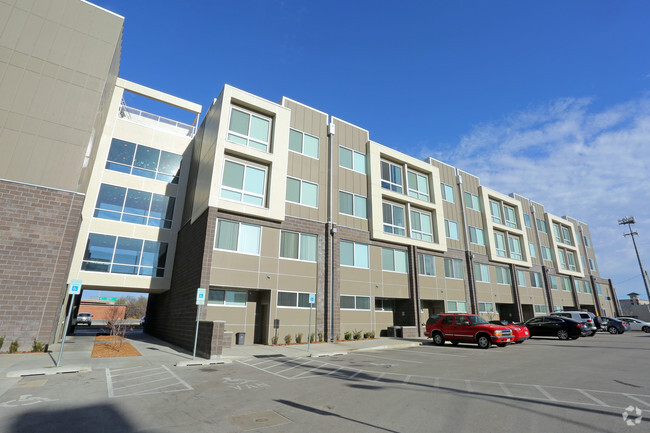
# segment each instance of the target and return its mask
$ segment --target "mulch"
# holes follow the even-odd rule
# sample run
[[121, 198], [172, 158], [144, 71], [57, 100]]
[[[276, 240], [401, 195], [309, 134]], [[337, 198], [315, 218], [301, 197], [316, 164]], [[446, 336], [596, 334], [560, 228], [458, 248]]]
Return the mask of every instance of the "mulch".
[[92, 350], [91, 358], [118, 357], [143, 356], [135, 348], [122, 337], [118, 337], [103, 335], [98, 335], [95, 339], [95, 343]]

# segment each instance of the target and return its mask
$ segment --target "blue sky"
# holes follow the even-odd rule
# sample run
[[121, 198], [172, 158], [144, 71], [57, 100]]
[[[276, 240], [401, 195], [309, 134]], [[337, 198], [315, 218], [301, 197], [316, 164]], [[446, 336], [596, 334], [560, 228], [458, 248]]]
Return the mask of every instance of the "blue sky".
[[650, 53], [650, 2], [624, 1], [552, 1], [414, 2], [364, 1], [344, 2], [264, 1], [204, 2], [99, 0], [94, 3], [125, 17], [120, 77], [202, 104], [205, 110], [226, 83], [276, 102], [284, 95], [369, 130], [371, 139], [421, 159], [429, 155], [479, 176], [484, 185], [505, 193], [516, 192], [541, 203], [553, 214], [571, 216], [590, 224], [601, 274], [612, 279], [622, 299], [630, 291], [645, 292], [632, 244], [616, 220], [634, 214], [641, 257], [650, 263], [650, 192], [647, 188], [650, 156]]

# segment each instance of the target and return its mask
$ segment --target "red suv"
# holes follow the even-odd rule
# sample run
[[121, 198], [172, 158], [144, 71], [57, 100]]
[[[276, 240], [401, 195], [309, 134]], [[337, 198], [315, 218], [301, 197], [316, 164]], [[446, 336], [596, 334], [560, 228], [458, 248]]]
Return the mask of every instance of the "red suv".
[[487, 349], [493, 343], [500, 347], [504, 347], [508, 344], [513, 341], [513, 337], [512, 330], [504, 326], [500, 325], [490, 324], [484, 319], [477, 315], [469, 314], [442, 314], [432, 316], [428, 319], [426, 325], [425, 336], [432, 338], [434, 344], [439, 345], [443, 345], [447, 339], [455, 345], [461, 342], [468, 343], [476, 343], [480, 348]]

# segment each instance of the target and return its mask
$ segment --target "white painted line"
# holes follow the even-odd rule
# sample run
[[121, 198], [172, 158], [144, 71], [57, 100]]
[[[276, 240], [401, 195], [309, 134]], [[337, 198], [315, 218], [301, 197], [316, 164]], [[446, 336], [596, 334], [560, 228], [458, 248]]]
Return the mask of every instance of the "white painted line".
[[384, 360], [388, 360], [404, 362], [409, 363], [416, 363], [421, 364], [424, 362], [418, 361], [406, 360], [402, 359], [388, 358], [379, 356], [369, 355], [364, 353], [360, 353], [356, 352], [358, 353], [354, 353], [354, 355], [377, 358]]
[[137, 383], [130, 385], [118, 387], [114, 387], [114, 390], [120, 390], [124, 389], [129, 388], [146, 385], [152, 383], [160, 382], [165, 380], [169, 380], [170, 378], [169, 377], [165, 377], [160, 379], [150, 381]]
[[381, 373], [374, 381], [376, 382], [380, 380], [386, 373]]
[[167, 366], [163, 365], [162, 367], [165, 369], [181, 383], [189, 389], [187, 390], [193, 390], [193, 387], [183, 380], [168, 368]]
[[116, 384], [123, 382], [132, 382], [133, 380], [145, 378], [160, 375], [166, 373], [163, 371], [160, 371], [149, 374], [140, 376], [137, 376], [137, 378], [133, 378], [118, 380], [112, 381]]
[[628, 394], [623, 394], [623, 395], [643, 404], [647, 406], [650, 406], [650, 403], [649, 403], [638, 398], [632, 395]]
[[107, 383], [108, 394], [109, 398], [113, 398], [114, 396], [114, 394], [112, 384], [111, 374], [109, 369], [107, 367], [105, 370], [106, 373]]
[[130, 372], [119, 374], [115, 374], [115, 370], [113, 371], [112, 378], [119, 377], [135, 374], [150, 371], [154, 371], [159, 370], [159, 366], [155, 368], [144, 369], [140, 368], [138, 369]]
[[543, 388], [542, 387], [538, 385], [534, 385], [534, 387], [544, 395], [550, 400], [553, 401], [558, 401], [554, 397]]
[[466, 387], [468, 392], [474, 392], [474, 391], [471, 384], [470, 380], [465, 379], [467, 380], [465, 380]]
[[410, 381], [411, 375], [407, 375], [403, 382], [406, 383], [408, 383]]
[[[461, 355], [449, 354], [441, 353], [430, 351], [426, 352], [428, 353], [441, 356], [458, 357], [467, 357], [467, 355]], [[413, 353], [413, 351], [404, 350], [400, 349], [394, 349], [391, 351], [400, 351], [404, 352]]]
[[314, 360], [308, 360], [308, 361], [302, 364], [296, 365], [293, 366], [283, 370], [277, 372], [277, 374], [281, 374], [285, 372], [298, 367], [302, 367], [312, 362], [314, 362]]
[[266, 359], [266, 360], [256, 363], [249, 363], [247, 364], [255, 367], [257, 367], [263, 364], [271, 362], [277, 362], [277, 360], [275, 359]]
[[114, 369], [113, 370], [114, 373], [119, 372], [127, 371], [132, 370], [138, 370], [142, 368], [141, 366], [136, 366], [138, 367], [129, 367]]
[[292, 379], [295, 379], [301, 376], [315, 371], [327, 365], [327, 363], [322, 363], [322, 365], [319, 365], [319, 366], [301, 373], [297, 375], [292, 377]]
[[504, 383], [498, 382], [497, 382], [500, 386], [503, 391], [507, 396], [511, 397], [513, 396], [510, 390], [506, 387]]
[[358, 370], [357, 372], [348, 378], [349, 379], [351, 379], [357, 376], [357, 375], [362, 373], [364, 371], [362, 370]]
[[325, 375], [326, 376], [330, 376], [330, 375], [334, 374], [340, 370], [345, 368], [346, 367], [341, 367]]
[[577, 389], [577, 391], [578, 391], [584, 395], [600, 405], [605, 407], [609, 407], [610, 406], [600, 400], [592, 396], [583, 390], [581, 389]]

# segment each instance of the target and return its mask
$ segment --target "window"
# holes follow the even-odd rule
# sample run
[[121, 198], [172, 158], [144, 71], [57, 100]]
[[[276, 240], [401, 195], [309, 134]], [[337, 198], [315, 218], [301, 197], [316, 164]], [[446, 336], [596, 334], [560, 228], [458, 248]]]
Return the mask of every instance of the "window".
[[557, 277], [553, 275], [550, 276], [551, 285], [551, 289], [554, 290], [558, 290], [558, 288]]
[[532, 272], [531, 270], [530, 275], [531, 287], [536, 288], [542, 288], [542, 281], [541, 274], [537, 272]]
[[208, 295], [208, 305], [219, 305], [234, 306], [245, 307], [247, 302], [247, 292], [241, 291], [217, 290], [210, 289]]
[[402, 184], [402, 167], [392, 163], [385, 161], [381, 161], [381, 177], [382, 181], [381, 184], [382, 188], [388, 189], [399, 193], [403, 193]]
[[560, 264], [561, 269], [565, 269], [564, 270], [568, 269], [567, 266], [566, 261], [565, 254], [564, 250], [560, 249], [558, 249], [558, 257]]
[[547, 309], [546, 305], [535, 304], [534, 306], [534, 310], [535, 314], [545, 314], [547, 313]]
[[346, 241], [340, 241], [340, 264], [343, 266], [350, 266], [360, 268], [369, 268], [369, 247], [365, 244]]
[[542, 256], [544, 260], [552, 261], [552, 257], [550, 248], [549, 247], [541, 246]]
[[408, 195], [415, 198], [426, 201], [430, 201], [429, 188], [429, 183], [428, 176], [409, 170], [407, 173], [408, 189]]
[[583, 288], [585, 293], [591, 294], [592, 292], [590, 283], [587, 281], [583, 281]]
[[263, 151], [268, 153], [269, 143], [269, 137], [271, 122], [270, 118], [265, 117], [240, 108], [231, 108], [231, 115], [229, 125], [229, 131], [227, 137], [229, 141]]
[[311, 306], [309, 300], [310, 293], [300, 292], [288, 292], [278, 291], [277, 304], [278, 307], [310, 308]]
[[292, 232], [286, 231], [281, 231], [280, 257], [285, 258], [316, 262], [317, 256], [317, 235]]
[[339, 164], [340, 166], [357, 172], [363, 174], [367, 174], [366, 165], [366, 155], [341, 146], [339, 148]]
[[525, 227], [530, 228], [532, 227], [531, 223], [531, 219], [529, 214], [525, 214], [524, 212], [524, 219]]
[[414, 210], [411, 210], [411, 222], [410, 220], [411, 228], [411, 238], [425, 241], [429, 242], [433, 242], [433, 238], [432, 219], [431, 214], [418, 211]]
[[107, 235], [90, 233], [83, 258], [81, 269], [87, 271], [158, 277], [163, 277], [165, 268], [168, 243]]
[[495, 248], [497, 255], [498, 256], [503, 257], [507, 257], [506, 250], [505, 242], [505, 238], [503, 234], [498, 232], [494, 232]]
[[345, 214], [361, 218], [367, 218], [367, 201], [366, 197], [360, 196], [355, 194], [339, 191], [339, 211], [341, 214]]
[[457, 240], [459, 240], [458, 227], [456, 222], [454, 221], [448, 220], [444, 220], [445, 226], [446, 237], [450, 239]]
[[407, 255], [406, 251], [388, 248], [382, 248], [382, 269], [385, 271], [390, 271], [403, 273], [407, 273]]
[[448, 301], [448, 312], [451, 313], [466, 313], [467, 311], [467, 305], [465, 301]]
[[580, 256], [582, 267], [584, 269], [586, 268], [585, 261], [584, 257], [582, 256]]
[[370, 297], [362, 296], [340, 295], [340, 308], [343, 309], [368, 310], [370, 310]]
[[497, 277], [497, 283], [500, 284], [511, 284], [511, 276], [508, 268], [503, 267], [495, 266], [495, 269]]
[[553, 229], [556, 241], [559, 242], [561, 242], [560, 233], [558, 224], [554, 223], [553, 224]]
[[508, 235], [508, 240], [510, 252], [510, 258], [517, 260], [522, 260], [521, 247], [520, 241], [519, 237]]
[[534, 243], [533, 242], [529, 242], [529, 247], [530, 257], [533, 258], [537, 258], [536, 247]]
[[444, 259], [445, 275], [446, 278], [461, 279], [463, 278], [462, 261], [457, 259], [446, 258]]
[[171, 229], [175, 198], [157, 194], [105, 184], [101, 184], [93, 217], [157, 227]]
[[454, 192], [454, 190], [452, 186], [442, 183], [441, 182], [441, 187], [442, 199], [449, 202], [454, 203], [455, 203]]
[[224, 164], [223, 176], [220, 197], [225, 199], [257, 206], [264, 206], [265, 193], [266, 189], [266, 170], [258, 167], [242, 163], [226, 160]]
[[571, 286], [571, 280], [567, 277], [561, 277], [562, 283], [562, 290], [565, 291], [572, 291]]
[[395, 205], [388, 203], [382, 203], [383, 217], [383, 225], [385, 233], [390, 233], [402, 236], [405, 236], [405, 221], [404, 208], [401, 206]]
[[157, 180], [177, 184], [179, 178], [182, 156], [172, 153], [113, 138], [112, 140], [105, 168], [111, 170]]
[[475, 263], [474, 266], [475, 280], [478, 282], [482, 282], [489, 283], [490, 281], [489, 270], [489, 266], [484, 264]]
[[580, 293], [581, 291], [580, 285], [580, 281], [579, 280], [575, 280], [575, 289], [577, 293]]
[[596, 283], [597, 291], [598, 295], [602, 295], [602, 290], [601, 285], [600, 283]]
[[469, 232], [470, 242], [478, 245], [485, 246], [484, 231], [481, 229], [475, 227], [469, 226]]
[[485, 302], [479, 302], [478, 305], [479, 309], [479, 313], [493, 313], [494, 311], [494, 305], [493, 303]]
[[564, 308], [563, 306], [554, 306], [554, 312], [561, 312], [565, 309]]
[[219, 220], [217, 226], [217, 231], [215, 245], [215, 249], [234, 251], [239, 253], [259, 255], [260, 249], [261, 226], [248, 224], [225, 220]]
[[289, 177], [287, 178], [286, 193], [286, 197], [287, 201], [296, 203], [315, 208], [318, 208], [318, 185], [304, 180]]
[[517, 228], [518, 226], [514, 208], [504, 204], [503, 208], [504, 212], [504, 214], [505, 224], [509, 227], [513, 228]]
[[588, 257], [589, 268], [592, 270], [596, 270], [595, 267], [595, 263], [593, 259], [589, 258]]
[[475, 210], [480, 212], [481, 210], [480, 200], [478, 196], [470, 193], [468, 192], [464, 192], [465, 199], [466, 203], [466, 207], [470, 209]]
[[567, 251], [567, 258], [568, 262], [569, 270], [574, 271], [576, 271], [577, 270], [575, 257], [573, 252], [569, 251]]
[[394, 309], [394, 300], [390, 299], [386, 299], [376, 298], [375, 301], [375, 311], [392, 312]]
[[436, 276], [435, 269], [435, 256], [419, 253], [418, 256], [418, 272], [420, 275], [431, 276]]
[[583, 236], [585, 246], [587, 247], [591, 247], [590, 240], [587, 236]]
[[570, 233], [568, 228], [564, 227], [561, 227], [563, 238], [564, 243], [568, 245], [572, 245]]
[[540, 219], [536, 218], [536, 223], [538, 231], [545, 233], [548, 233], [546, 223], [545, 221]]
[[525, 271], [521, 270], [517, 270], [517, 278], [518, 286], [522, 286], [525, 287], [526, 285], [526, 275]]
[[492, 200], [490, 200], [490, 206], [492, 218], [492, 221], [495, 223], [502, 224], [501, 211], [501, 209], [500, 204]]
[[289, 150], [317, 159], [319, 158], [319, 138], [290, 128]]

